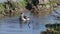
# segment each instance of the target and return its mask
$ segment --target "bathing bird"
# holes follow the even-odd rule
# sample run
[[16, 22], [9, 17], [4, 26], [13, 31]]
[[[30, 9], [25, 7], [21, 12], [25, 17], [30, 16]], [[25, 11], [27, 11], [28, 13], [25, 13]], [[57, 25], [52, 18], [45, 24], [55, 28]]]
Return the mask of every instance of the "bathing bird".
[[21, 21], [27, 21], [31, 19], [23, 14], [25, 13], [21, 13], [19, 19]]

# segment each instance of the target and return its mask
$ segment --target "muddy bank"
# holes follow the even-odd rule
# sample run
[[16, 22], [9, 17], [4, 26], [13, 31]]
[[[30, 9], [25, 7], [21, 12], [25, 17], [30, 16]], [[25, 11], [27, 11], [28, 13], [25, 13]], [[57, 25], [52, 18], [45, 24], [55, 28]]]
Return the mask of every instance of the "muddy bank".
[[[45, 1], [42, 1], [42, 3], [40, 3], [41, 1], [38, 0], [32, 1], [32, 3], [30, 3], [30, 1], [26, 1], [27, 3], [25, 8], [28, 9], [32, 14], [35, 14], [41, 16], [41, 17], [46, 16], [52, 13], [53, 10], [55, 10], [55, 8], [57, 8], [58, 7], [57, 2], [55, 1], [54, 2], [53, 1], [49, 1], [46, 3]], [[44, 4], [43, 2], [45, 2]], [[52, 4], [51, 2], [53, 2]], [[34, 3], [35, 2], [35, 3]], [[49, 4], [50, 3], [50, 4]]]

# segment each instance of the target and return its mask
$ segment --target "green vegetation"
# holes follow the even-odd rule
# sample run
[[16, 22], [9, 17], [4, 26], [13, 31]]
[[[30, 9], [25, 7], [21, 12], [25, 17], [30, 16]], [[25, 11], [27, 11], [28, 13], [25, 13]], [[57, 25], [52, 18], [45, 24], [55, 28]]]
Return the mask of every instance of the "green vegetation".
[[53, 31], [60, 31], [60, 24], [54, 23], [56, 24], [46, 24], [46, 28]]
[[0, 17], [1, 15], [8, 16], [14, 15], [19, 13], [20, 7], [19, 3], [18, 2], [8, 1], [7, 2], [1, 3], [0, 4], [0, 15], [1, 13]]
[[22, 1], [19, 1], [20, 6], [23, 8], [27, 5], [26, 4], [25, 0], [20, 0]]
[[[5, 15], [3, 16], [10, 15], [12, 12], [14, 16], [14, 13], [18, 12], [19, 12], [20, 9], [25, 9], [26, 6], [28, 2], [31, 4], [34, 2], [31, 0], [30, 0], [26, 2], [26, 0], [20, 0], [16, 2], [14, 2], [11, 0], [6, 1], [8, 2], [0, 3], [0, 14]], [[52, 9], [53, 7], [53, 5], [58, 1], [56, 0], [52, 0], [50, 1], [46, 4], [51, 6]], [[35, 6], [31, 6], [34, 7], [34, 12], [39, 13], [37, 12], [38, 8], [35, 7]], [[43, 13], [42, 11], [40, 8], [39, 10], [41, 10], [41, 11], [40, 14], [42, 12], [43, 15]], [[45, 12], [44, 13], [44, 14], [47, 14]], [[37, 7], [38, 7], [38, 6], [37, 5]], [[43, 7], [42, 6], [42, 8], [43, 8]], [[11, 12], [11, 13], [10, 14], [10, 12]], [[17, 13], [17, 14], [18, 14], [19, 13]], [[59, 0], [59, 1], [60, 1], [60, 0]], [[45, 9], [44, 12], [45, 10], [46, 11]]]
[[0, 4], [0, 15], [4, 10], [4, 8], [1, 2]]
[[48, 34], [53, 34], [51, 33], [56, 34], [60, 34], [60, 24], [58, 23], [54, 23], [56, 24], [47, 24], [45, 25], [47, 29], [46, 31], [42, 32], [43, 34], [47, 33]]

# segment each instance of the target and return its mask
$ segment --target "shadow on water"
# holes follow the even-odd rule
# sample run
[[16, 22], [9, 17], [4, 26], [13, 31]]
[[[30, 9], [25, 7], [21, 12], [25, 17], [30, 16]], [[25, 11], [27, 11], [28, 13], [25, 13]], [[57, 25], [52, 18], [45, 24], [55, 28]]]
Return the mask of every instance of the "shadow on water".
[[27, 23], [27, 21], [19, 21], [20, 27], [20, 28], [24, 28], [22, 27], [25, 26]]

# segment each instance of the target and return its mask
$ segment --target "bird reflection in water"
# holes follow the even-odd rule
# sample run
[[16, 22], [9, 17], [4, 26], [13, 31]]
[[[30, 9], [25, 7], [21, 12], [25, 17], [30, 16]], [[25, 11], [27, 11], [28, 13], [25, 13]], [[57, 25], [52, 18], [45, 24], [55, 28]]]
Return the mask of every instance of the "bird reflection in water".
[[20, 25], [20, 28], [23, 28], [26, 24], [28, 27], [29, 28], [30, 28], [29, 24], [31, 23], [28, 21], [19, 21]]

